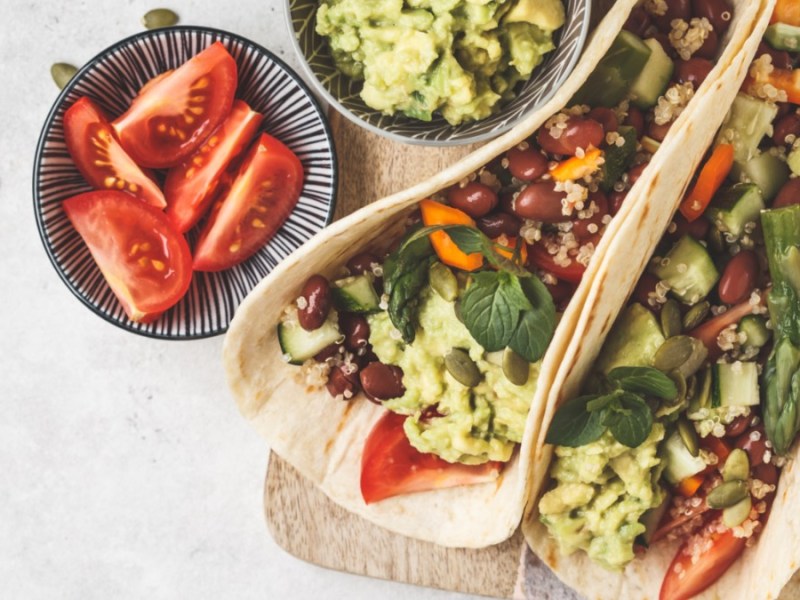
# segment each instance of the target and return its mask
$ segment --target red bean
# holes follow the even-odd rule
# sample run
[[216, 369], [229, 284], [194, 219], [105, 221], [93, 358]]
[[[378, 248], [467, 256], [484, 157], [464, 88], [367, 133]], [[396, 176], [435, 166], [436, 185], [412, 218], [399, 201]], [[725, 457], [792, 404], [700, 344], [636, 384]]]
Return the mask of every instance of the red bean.
[[669, 233], [674, 238], [679, 238], [688, 233], [692, 237], [697, 240], [703, 240], [707, 234], [710, 224], [708, 220], [703, 218], [699, 218], [690, 223], [685, 218], [681, 213], [676, 213], [673, 221], [676, 227], [674, 232]]
[[555, 191], [553, 181], [546, 181], [529, 184], [518, 194], [512, 205], [514, 213], [519, 217], [549, 223], [557, 223], [567, 220], [562, 211], [562, 200], [566, 197], [566, 193]]
[[641, 38], [645, 38], [647, 31], [651, 25], [651, 21], [649, 13], [645, 10], [643, 6], [636, 6], [631, 12], [623, 27], [626, 30], [636, 35]]
[[786, 69], [788, 70], [793, 68], [793, 63], [791, 55], [786, 51], [780, 51], [775, 49], [761, 41], [758, 47], [756, 54], [757, 57], [767, 54], [771, 56], [773, 66], [780, 69]]
[[737, 438], [747, 429], [752, 417], [743, 415], [735, 418], [726, 428], [726, 437]]
[[729, 27], [733, 13], [732, 9], [726, 0], [692, 0], [692, 8], [693, 16], [699, 18], [707, 18], [712, 25], [716, 33], [721, 36], [726, 32]]
[[491, 188], [484, 184], [473, 180], [462, 187], [457, 185], [449, 189], [447, 195], [449, 203], [454, 207], [464, 212], [472, 218], [478, 218], [487, 214], [497, 205], [498, 199], [497, 195]]
[[508, 169], [512, 176], [520, 180], [528, 182], [537, 179], [546, 173], [548, 169], [548, 163], [547, 159], [540, 151], [530, 146], [524, 150], [517, 147], [512, 148], [505, 154], [508, 161]]
[[615, 132], [618, 130], [619, 124], [618, 118], [616, 112], [610, 108], [602, 107], [598, 107], [591, 110], [588, 114], [589, 118], [593, 119], [601, 124], [605, 133]]
[[716, 31], [713, 30], [709, 32], [707, 37], [703, 44], [694, 54], [695, 57], [704, 58], [711, 60], [715, 59], [717, 55], [719, 47], [719, 36]]
[[331, 308], [332, 296], [330, 286], [326, 278], [320, 275], [312, 275], [305, 283], [301, 292], [301, 297], [304, 301], [304, 305], [302, 308], [298, 307], [298, 320], [302, 328], [309, 331], [318, 329], [325, 321]]
[[351, 274], [356, 275], [360, 275], [366, 272], [372, 272], [372, 264], [380, 264], [380, 261], [377, 256], [369, 252], [363, 252], [354, 256], [348, 261], [346, 265]]
[[720, 300], [727, 304], [737, 304], [750, 296], [755, 286], [758, 274], [758, 260], [754, 252], [747, 250], [743, 250], [734, 256], [727, 264], [719, 281], [718, 292]]
[[341, 345], [336, 343], [332, 343], [324, 348], [314, 356], [314, 360], [318, 362], [324, 362], [329, 359], [333, 358], [340, 354]]
[[653, 306], [649, 303], [650, 295], [655, 292], [655, 288], [659, 280], [656, 276], [646, 271], [641, 277], [634, 290], [632, 295], [633, 299], [641, 304], [646, 308], [654, 312], [659, 312], [661, 308], [660, 303]]
[[339, 365], [331, 369], [326, 387], [329, 393], [335, 398], [341, 396], [342, 399], [349, 400], [357, 394], [359, 387], [359, 379], [357, 373], [352, 373], [346, 374]]
[[[597, 235], [603, 226], [602, 221], [603, 217], [608, 213], [609, 206], [607, 197], [601, 190], [590, 194], [586, 203], [587, 208], [593, 201], [599, 210], [589, 218], [585, 219], [574, 219], [572, 231], [579, 241], [587, 241], [591, 238]], [[595, 227], [589, 228], [592, 223]]]
[[575, 285], [558, 279], [555, 284], [545, 282], [545, 285], [549, 290], [555, 304], [557, 305], [569, 299], [575, 291], [576, 287]]
[[634, 128], [637, 134], [637, 138], [641, 138], [644, 134], [645, 130], [645, 122], [643, 114], [638, 108], [631, 106], [629, 109], [628, 114], [625, 120], [625, 124]]
[[628, 172], [628, 182], [631, 186], [636, 183], [643, 173], [649, 164], [649, 162], [645, 162], [631, 168]]
[[674, 121], [671, 121], [665, 124], [657, 124], [653, 122], [649, 125], [647, 135], [653, 139], [659, 142], [663, 142], [667, 135]]
[[356, 352], [367, 348], [369, 340], [370, 330], [369, 324], [364, 316], [358, 314], [348, 313], [341, 313], [339, 316], [339, 322], [340, 328], [344, 336], [344, 345], [346, 349], [352, 352]]
[[690, 0], [667, 0], [667, 12], [663, 15], [654, 15], [652, 18], [656, 25], [662, 32], [667, 33], [671, 30], [671, 21], [675, 19], [681, 19], [689, 21], [691, 17], [691, 9]]
[[776, 121], [774, 126], [773, 141], [779, 146], [793, 143], [785, 141], [788, 136], [794, 136], [795, 140], [800, 134], [800, 116], [795, 112], [790, 112]]
[[[764, 463], [764, 454], [767, 449], [766, 444], [767, 439], [762, 424], [755, 428], [748, 430], [736, 439], [735, 446], [747, 452], [750, 459], [751, 468], [754, 468]], [[752, 436], [759, 438], [754, 440]]]
[[772, 208], [780, 208], [796, 204], [800, 204], [800, 178], [797, 178], [789, 180], [783, 185], [772, 204]]
[[692, 83], [695, 89], [699, 88], [705, 80], [712, 69], [714, 65], [709, 59], [693, 57], [688, 60], [680, 60], [676, 61], [675, 72], [675, 78], [678, 83]]
[[616, 215], [622, 207], [628, 193], [627, 191], [619, 191], [613, 190], [609, 197], [609, 211], [612, 216], [616, 216]]
[[522, 224], [520, 219], [513, 215], [505, 212], [498, 212], [484, 216], [477, 220], [477, 227], [490, 238], [494, 239], [502, 235], [513, 237], [518, 235]]
[[401, 368], [393, 365], [389, 365], [379, 362], [372, 362], [360, 371], [360, 378], [361, 384], [365, 392], [374, 398], [380, 400], [385, 400], [402, 396], [406, 392], [402, 382], [403, 373]]
[[759, 465], [753, 469], [753, 478], [757, 479], [769, 485], [776, 485], [778, 480], [778, 472], [776, 466], [770, 463], [768, 463]]
[[576, 117], [570, 117], [566, 123], [566, 128], [561, 131], [560, 137], [553, 138], [547, 127], [540, 128], [537, 138], [540, 146], [549, 153], [557, 155], [574, 155], [578, 147], [585, 149], [591, 146], [599, 147], [604, 139], [603, 127], [600, 123], [592, 119]]

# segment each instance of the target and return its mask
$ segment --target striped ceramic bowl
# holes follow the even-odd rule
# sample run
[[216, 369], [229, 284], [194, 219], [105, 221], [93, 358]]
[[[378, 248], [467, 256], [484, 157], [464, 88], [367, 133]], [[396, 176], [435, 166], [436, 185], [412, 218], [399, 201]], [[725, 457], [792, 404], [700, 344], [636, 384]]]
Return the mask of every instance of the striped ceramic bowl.
[[[103, 51], [81, 69], [59, 96], [45, 122], [34, 160], [33, 191], [35, 214], [44, 246], [56, 270], [69, 289], [90, 309], [108, 321], [129, 331], [152, 337], [171, 339], [189, 339], [207, 337], [225, 332], [234, 312], [247, 293], [285, 257], [329, 223], [334, 209], [336, 189], [336, 157], [331, 134], [321, 109], [306, 86], [290, 68], [264, 48], [231, 33], [199, 27], [177, 27], [143, 33], [126, 39]], [[74, 165], [64, 145], [63, 114], [80, 96], [91, 96], [112, 118], [123, 112], [144, 83], [161, 72], [177, 67], [215, 41], [221, 41], [237, 61], [240, 84], [236, 95], [265, 116], [262, 129], [281, 140], [298, 155], [305, 169], [305, 184], [296, 209], [270, 242], [250, 259], [230, 269], [215, 273], [195, 273], [189, 290], [180, 302], [151, 324], [135, 323], [128, 319], [79, 235], [71, 225], [62, 208], [62, 201], [90, 189]], [[188, 232], [189, 245], [193, 247], [198, 231]]]
[[349, 78], [336, 69], [327, 41], [315, 32], [316, 14], [320, 0], [286, 0], [289, 24], [295, 34], [294, 45], [306, 73], [320, 95], [348, 119], [378, 134], [406, 143], [434, 146], [449, 146], [479, 142], [491, 139], [509, 130], [527, 115], [548, 101], [572, 71], [583, 49], [589, 30], [592, 5], [592, 0], [563, 0], [566, 14], [565, 25], [554, 34], [555, 50], [547, 54], [528, 80], [519, 86], [515, 97], [487, 119], [452, 126], [437, 113], [430, 122], [411, 119], [401, 114], [389, 116], [367, 106], [360, 96], [362, 84]]

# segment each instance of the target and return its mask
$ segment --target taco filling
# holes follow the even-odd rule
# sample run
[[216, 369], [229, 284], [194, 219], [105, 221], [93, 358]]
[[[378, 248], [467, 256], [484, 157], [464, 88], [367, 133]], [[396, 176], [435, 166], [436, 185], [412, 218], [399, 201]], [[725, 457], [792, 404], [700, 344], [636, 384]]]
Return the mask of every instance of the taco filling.
[[661, 600], [690, 598], [716, 582], [756, 538], [766, 523], [785, 458], [800, 428], [800, 96], [798, 60], [800, 29], [797, 11], [788, 11], [790, 22], [780, 21], [781, 3], [718, 136], [633, 294], [631, 301], [613, 328], [582, 394], [557, 409], [545, 441], [555, 445], [549, 487], [538, 502], [540, 519], [565, 555], [582, 550], [604, 568], [619, 570], [655, 545], [681, 542], [661, 585]]

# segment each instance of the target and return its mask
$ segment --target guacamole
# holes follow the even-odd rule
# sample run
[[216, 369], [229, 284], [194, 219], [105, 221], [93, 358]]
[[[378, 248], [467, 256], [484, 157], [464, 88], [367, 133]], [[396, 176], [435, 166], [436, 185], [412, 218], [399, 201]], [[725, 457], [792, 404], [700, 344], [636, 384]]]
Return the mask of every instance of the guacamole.
[[333, 58], [339, 70], [349, 77], [363, 81], [361, 97], [368, 106], [388, 114], [401, 112], [412, 118], [429, 121], [436, 110], [452, 125], [488, 117], [499, 101], [513, 97], [513, 87], [520, 81], [528, 78], [546, 53], [554, 49], [552, 33], [564, 24], [565, 16], [561, 0], [415, 0], [322, 0], [317, 12], [316, 32], [328, 39]]
[[[412, 445], [421, 452], [435, 454], [450, 462], [478, 464], [491, 460], [509, 461], [515, 444], [521, 442], [527, 415], [536, 387], [539, 363], [531, 364], [527, 384], [518, 387], [507, 380], [499, 364], [495, 364], [455, 315], [454, 303], [446, 301], [430, 288], [422, 290], [418, 329], [413, 343], [406, 345], [393, 325], [387, 313], [383, 312], [370, 316], [370, 343], [381, 362], [402, 367], [405, 392], [402, 396], [383, 402], [383, 406], [397, 413], [409, 415], [404, 424], [406, 434]], [[481, 382], [471, 389], [456, 381], [444, 367], [444, 358], [454, 347], [466, 350], [481, 372]], [[422, 415], [426, 409], [434, 406], [439, 416]]]
[[658, 484], [660, 458], [657, 454], [658, 445], [665, 435], [664, 425], [655, 422], [651, 432], [644, 444], [633, 449], [621, 444], [607, 430], [597, 441], [575, 448], [559, 446], [555, 448], [556, 458], [550, 472], [556, 486], [541, 497], [539, 504], [540, 518], [557, 541], [563, 554], [570, 554], [579, 549], [586, 551], [590, 558], [609, 569], [621, 569], [634, 558], [633, 545], [635, 538], [646, 531], [640, 519], [645, 512], [660, 505], [664, 498], [664, 492]]

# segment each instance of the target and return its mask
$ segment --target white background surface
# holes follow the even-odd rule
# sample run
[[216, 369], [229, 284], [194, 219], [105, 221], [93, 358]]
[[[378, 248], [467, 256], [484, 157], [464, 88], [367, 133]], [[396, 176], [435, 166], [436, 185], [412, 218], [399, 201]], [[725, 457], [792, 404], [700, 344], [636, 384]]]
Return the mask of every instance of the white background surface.
[[[2, 2], [0, 117], [0, 403], [0, 598], [155, 598], [388, 598], [440, 599], [463, 596], [331, 572], [303, 563], [280, 550], [269, 537], [263, 517], [262, 492], [268, 450], [237, 412], [225, 386], [220, 360], [222, 337], [184, 343], [157, 341], [127, 333], [95, 316], [67, 291], [48, 260], [36, 230], [31, 193], [32, 163], [40, 128], [58, 92], [48, 73], [52, 62], [69, 62], [79, 66], [116, 41], [142, 30], [139, 20], [147, 10], [161, 6], [140, 1]], [[233, 31], [266, 46], [297, 68], [280, 0], [243, 1], [171, 0], [163, 5], [181, 14], [181, 23], [212, 26]]]

